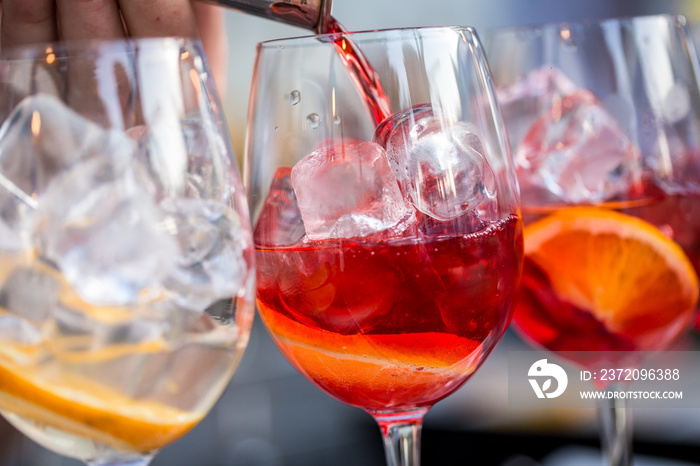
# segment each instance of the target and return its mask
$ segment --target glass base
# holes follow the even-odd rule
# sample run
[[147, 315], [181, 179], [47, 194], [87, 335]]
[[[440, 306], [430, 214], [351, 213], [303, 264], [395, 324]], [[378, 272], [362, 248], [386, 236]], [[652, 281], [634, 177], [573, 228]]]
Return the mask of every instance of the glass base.
[[136, 456], [128, 455], [130, 456], [121, 457], [103, 458], [84, 461], [87, 466], [147, 466], [153, 458], [153, 455], [143, 456]]

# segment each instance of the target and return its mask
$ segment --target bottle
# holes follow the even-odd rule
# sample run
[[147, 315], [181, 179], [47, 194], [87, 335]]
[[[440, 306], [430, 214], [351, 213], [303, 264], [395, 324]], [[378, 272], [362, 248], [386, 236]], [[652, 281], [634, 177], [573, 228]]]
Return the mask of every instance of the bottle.
[[330, 19], [331, 0], [201, 0], [211, 3], [281, 22], [311, 30], [317, 33], [325, 33]]

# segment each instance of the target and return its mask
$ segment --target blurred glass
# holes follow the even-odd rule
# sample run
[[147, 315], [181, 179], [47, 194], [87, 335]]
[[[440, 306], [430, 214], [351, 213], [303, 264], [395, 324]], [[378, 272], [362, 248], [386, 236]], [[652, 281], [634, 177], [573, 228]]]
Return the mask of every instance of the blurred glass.
[[[486, 40], [499, 100], [515, 157], [523, 202], [526, 256], [522, 296], [513, 319], [517, 329], [534, 344], [556, 352], [581, 351], [574, 361], [590, 370], [614, 367], [635, 367], [652, 352], [667, 349], [693, 324], [698, 298], [700, 215], [700, 93], [695, 52], [687, 36], [684, 17], [649, 16], [596, 21], [572, 22], [494, 31]], [[612, 466], [631, 463], [630, 421], [623, 400], [612, 399], [601, 402], [603, 445]], [[598, 387], [605, 390], [609, 385], [599, 380]]]

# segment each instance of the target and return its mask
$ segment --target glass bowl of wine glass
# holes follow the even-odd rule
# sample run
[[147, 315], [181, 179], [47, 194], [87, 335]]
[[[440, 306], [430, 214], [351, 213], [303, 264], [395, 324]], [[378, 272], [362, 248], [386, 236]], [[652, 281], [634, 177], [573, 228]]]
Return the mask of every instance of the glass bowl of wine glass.
[[200, 43], [186, 38], [149, 39], [61, 43], [5, 49], [0, 56], [0, 379], [0, 412], [14, 426], [47, 449], [95, 465], [146, 465], [159, 449], [183, 436], [205, 416], [229, 382], [246, 345], [253, 319], [254, 253], [247, 206], [218, 102]]
[[[514, 153], [523, 205], [525, 257], [521, 297], [514, 318], [515, 327], [532, 343], [570, 359], [589, 370], [605, 368], [638, 368], [651, 353], [669, 349], [694, 322], [698, 297], [700, 185], [700, 115], [697, 64], [682, 16], [648, 16], [555, 24], [492, 31], [486, 42], [502, 111]], [[609, 464], [622, 465], [631, 463], [631, 418], [623, 399], [610, 397], [600, 402], [603, 442]], [[599, 390], [624, 389], [617, 382], [597, 382]]]
[[256, 303], [262, 319], [280, 350], [297, 369], [327, 394], [372, 414], [382, 431], [388, 465], [419, 464], [419, 431], [424, 414], [436, 402], [454, 392], [478, 369], [501, 339], [509, 323], [522, 260], [521, 223], [515, 175], [482, 48], [472, 28], [448, 27], [331, 34], [267, 42], [258, 46], [249, 111], [244, 178], [253, 218], [257, 269]]

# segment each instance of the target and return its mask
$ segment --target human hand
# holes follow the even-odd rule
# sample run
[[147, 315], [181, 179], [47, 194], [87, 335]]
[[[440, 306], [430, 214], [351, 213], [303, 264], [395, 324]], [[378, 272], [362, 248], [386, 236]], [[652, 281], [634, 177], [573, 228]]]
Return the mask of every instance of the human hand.
[[149, 37], [172, 36], [199, 37], [201, 32], [201, 39], [219, 90], [223, 90], [226, 56], [226, 41], [223, 23], [223, 11], [217, 7], [187, 0], [0, 0], [2, 8], [0, 26], [0, 44], [2, 48], [37, 43], [45, 43], [63, 40], [117, 39], [127, 37]]

